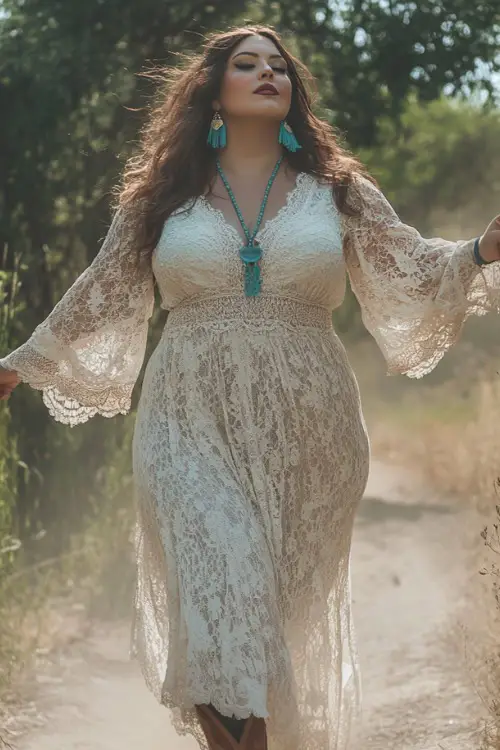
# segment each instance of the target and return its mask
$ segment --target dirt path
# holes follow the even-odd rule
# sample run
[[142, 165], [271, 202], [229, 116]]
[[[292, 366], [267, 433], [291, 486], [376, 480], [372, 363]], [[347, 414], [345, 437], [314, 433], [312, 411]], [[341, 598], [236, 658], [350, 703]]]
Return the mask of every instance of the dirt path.
[[[475, 750], [478, 746], [478, 720], [485, 712], [472, 687], [452, 633], [467, 576], [463, 561], [466, 557], [461, 546], [460, 519], [454, 508], [414, 489], [412, 478], [374, 461], [367, 493], [359, 513], [353, 545], [353, 599], [362, 669], [365, 712], [364, 735], [358, 750], [429, 750], [434, 747], [449, 750]], [[127, 660], [129, 625], [125, 624], [98, 627], [91, 638], [75, 645], [39, 670], [37, 694], [31, 708], [31, 730], [9, 740], [19, 750], [196, 750], [192, 738], [179, 738], [168, 724], [168, 711], [157, 705], [145, 687], [135, 664]]]

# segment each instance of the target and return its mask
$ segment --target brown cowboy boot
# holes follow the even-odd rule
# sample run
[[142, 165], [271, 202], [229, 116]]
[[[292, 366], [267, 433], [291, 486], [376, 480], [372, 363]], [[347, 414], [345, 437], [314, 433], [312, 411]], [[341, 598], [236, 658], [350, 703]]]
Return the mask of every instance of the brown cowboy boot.
[[267, 750], [267, 737], [265, 720], [252, 715], [246, 720], [240, 740], [236, 740], [235, 738], [222, 723], [214, 711], [204, 704], [196, 706], [197, 715], [208, 743], [210, 750]]

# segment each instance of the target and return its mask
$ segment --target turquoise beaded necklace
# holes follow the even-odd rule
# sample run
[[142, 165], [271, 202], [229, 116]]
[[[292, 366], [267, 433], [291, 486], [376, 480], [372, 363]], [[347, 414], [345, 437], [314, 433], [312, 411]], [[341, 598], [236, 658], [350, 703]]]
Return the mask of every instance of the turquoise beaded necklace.
[[216, 167], [230, 198], [247, 240], [247, 244], [239, 249], [239, 254], [244, 266], [244, 288], [245, 296], [257, 296], [260, 292], [262, 283], [259, 263], [262, 257], [262, 250], [255, 238], [260, 228], [263, 218], [270, 190], [280, 167], [283, 157], [282, 155], [277, 162], [269, 179], [261, 205], [256, 224], [252, 232], [247, 227], [228, 181], [222, 170], [219, 159], [216, 162]]

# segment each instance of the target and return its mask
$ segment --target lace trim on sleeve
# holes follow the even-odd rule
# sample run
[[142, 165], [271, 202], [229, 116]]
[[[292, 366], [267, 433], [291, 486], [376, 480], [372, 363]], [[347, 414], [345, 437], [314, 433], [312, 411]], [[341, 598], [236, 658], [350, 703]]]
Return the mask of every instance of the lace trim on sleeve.
[[137, 263], [135, 251], [130, 247], [132, 235], [121, 210], [115, 217], [100, 251], [91, 265], [74, 283], [44, 322], [39, 325], [27, 342], [0, 361], [0, 366], [16, 371], [21, 379], [32, 387], [43, 391], [43, 400], [52, 415], [56, 420], [72, 426], [86, 421], [97, 413], [107, 417], [129, 412], [132, 391], [143, 362], [148, 334], [148, 321], [153, 312], [154, 298], [153, 274], [149, 260]]
[[424, 239], [413, 227], [403, 224], [381, 192], [365, 178], [357, 178], [353, 192], [354, 202], [361, 210], [361, 216], [344, 218], [344, 251], [352, 288], [360, 304], [364, 324], [377, 342], [386, 360], [389, 374], [402, 373], [412, 377], [421, 377], [431, 371], [460, 336], [465, 320], [470, 316], [500, 310], [500, 263], [480, 269], [473, 261], [473, 240], [453, 242], [438, 238]]

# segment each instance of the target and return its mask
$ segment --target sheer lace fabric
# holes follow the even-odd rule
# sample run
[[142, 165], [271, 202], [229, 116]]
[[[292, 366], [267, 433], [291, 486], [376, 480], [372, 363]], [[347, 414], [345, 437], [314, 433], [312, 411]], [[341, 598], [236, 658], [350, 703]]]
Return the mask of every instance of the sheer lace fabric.
[[19, 371], [22, 379], [43, 390], [55, 417], [74, 424], [98, 412], [106, 415], [128, 409], [130, 391], [142, 363], [154, 274], [169, 316], [163, 334], [146, 368], [134, 435], [133, 459], [137, 496], [137, 581], [131, 646], [151, 690], [171, 711], [179, 733], [192, 732], [206, 748], [193, 706], [211, 702], [220, 712], [244, 718], [251, 714], [268, 717], [269, 750], [346, 750], [359, 723], [360, 685], [350, 606], [349, 561], [353, 519], [367, 479], [369, 448], [355, 379], [342, 346], [331, 325], [331, 313], [344, 297], [346, 269], [362, 307], [365, 323], [382, 348], [391, 370], [418, 376], [431, 369], [457, 337], [466, 316], [498, 308], [499, 271], [494, 266], [481, 271], [473, 263], [472, 244], [427, 240], [400, 222], [379, 191], [361, 178], [356, 186], [363, 211], [359, 219], [339, 216], [328, 188], [302, 173], [284, 208], [261, 228], [263, 294], [256, 298], [244, 298], [238, 232], [203, 198], [167, 220], [150, 269], [132, 268], [124, 218], [118, 215], [97, 259], [27, 343], [0, 362]]
[[460, 334], [465, 320], [472, 314], [478, 315], [499, 310], [500, 264], [496, 263], [479, 270], [473, 259], [473, 240], [458, 242], [445, 241], [439, 238], [423, 239], [416, 229], [403, 224], [381, 192], [367, 180], [360, 179], [357, 204], [363, 209], [360, 218], [346, 219], [344, 249], [352, 287], [360, 302], [364, 323], [376, 340], [387, 362], [389, 373], [403, 373], [413, 377], [421, 377], [433, 369]]
[[148, 320], [153, 312], [154, 288], [151, 270], [146, 264], [135, 268], [135, 257], [129, 245], [127, 223], [121, 210], [115, 217], [100, 251], [92, 263], [77, 280], [25, 344], [0, 361], [0, 365], [17, 371], [22, 380], [43, 391], [44, 402], [55, 419], [66, 424], [74, 425], [86, 421], [97, 413], [107, 417], [130, 411], [131, 394], [142, 365], [147, 340]]

